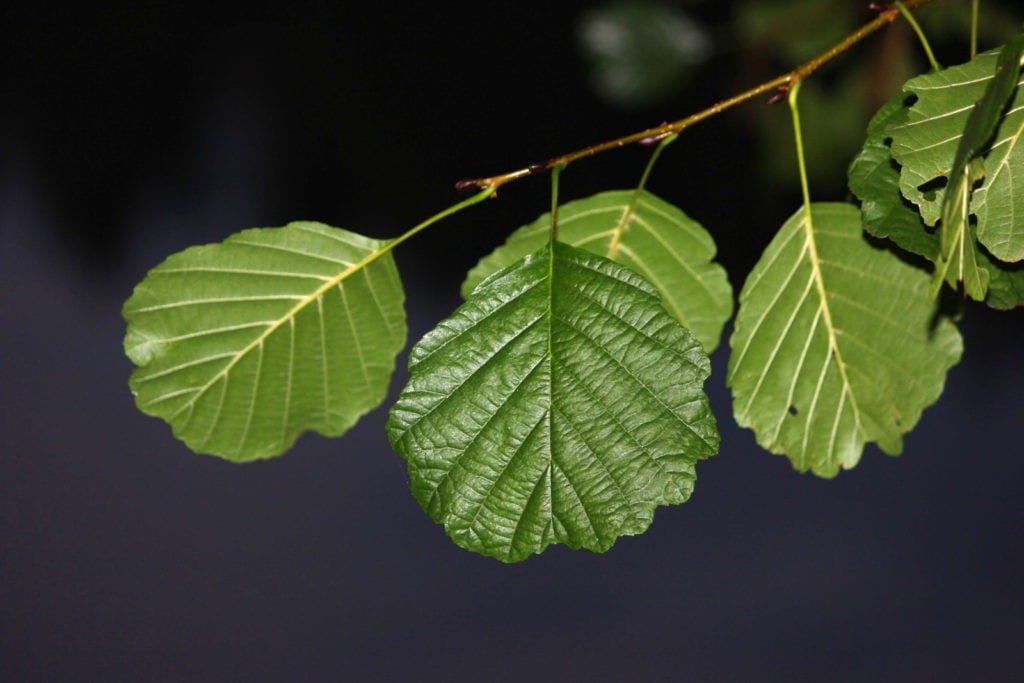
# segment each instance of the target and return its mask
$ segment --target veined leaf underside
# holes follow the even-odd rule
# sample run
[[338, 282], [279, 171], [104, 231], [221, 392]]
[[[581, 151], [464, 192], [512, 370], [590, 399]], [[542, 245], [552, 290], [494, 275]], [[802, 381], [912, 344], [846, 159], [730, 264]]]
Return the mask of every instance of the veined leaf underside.
[[931, 332], [931, 311], [920, 288], [927, 287], [927, 276], [885, 251], [875, 249], [863, 241], [857, 208], [840, 204], [814, 204], [810, 216], [802, 209], [784, 225], [745, 284], [733, 337], [728, 382], [733, 389], [735, 413], [739, 424], [755, 429], [759, 443], [770, 451], [787, 455], [797, 469], [829, 477], [856, 464], [866, 441], [877, 441], [882, 449], [893, 454], [900, 452], [902, 435], [915, 424], [922, 409], [938, 398], [946, 369], [959, 357], [960, 342], [953, 326], [944, 320]]
[[317, 223], [294, 223], [284, 228], [247, 230], [218, 245], [194, 248], [173, 256], [152, 271], [124, 307], [129, 326], [125, 351], [139, 365], [130, 382], [141, 410], [164, 418], [192, 449], [241, 461], [282, 453], [306, 428], [337, 436], [383, 399], [397, 353], [404, 344], [405, 330], [402, 288], [391, 255], [381, 253], [381, 242]]

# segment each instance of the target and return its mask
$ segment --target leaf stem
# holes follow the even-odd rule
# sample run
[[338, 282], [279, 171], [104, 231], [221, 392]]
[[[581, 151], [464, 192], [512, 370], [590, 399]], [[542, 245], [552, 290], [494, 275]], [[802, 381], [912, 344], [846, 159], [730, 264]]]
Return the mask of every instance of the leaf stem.
[[[560, 165], [567, 165], [575, 161], [607, 151], [629, 145], [667, 137], [746, 101], [775, 90], [786, 92], [797, 82], [806, 78], [825, 64], [837, 57], [862, 40], [893, 21], [900, 12], [896, 7], [881, 10], [878, 16], [841, 40], [824, 52], [792, 70], [715, 104], [699, 112], [673, 122], [666, 123], [552, 158], [546, 161], [494, 176], [461, 180], [455, 185], [458, 190], [483, 189], [494, 190], [509, 182], [550, 170]], [[907, 0], [903, 5], [910, 10], [927, 4], [933, 0]]]
[[678, 138], [678, 134], [674, 133], [662, 137], [658, 143], [646, 165], [636, 189], [636, 195], [639, 195], [643, 190], [654, 166], [664, 149]]
[[794, 132], [795, 146], [805, 213], [809, 222], [811, 214], [811, 204], [802, 135], [799, 112], [798, 99], [801, 81], [796, 81], [792, 86], [788, 95], [788, 103], [791, 113]]
[[558, 195], [560, 174], [565, 167], [564, 163], [552, 168], [551, 177], [551, 224], [549, 241], [552, 243], [557, 240], [558, 204]]
[[627, 229], [653, 167], [664, 149], [678, 138], [678, 134], [672, 134], [661, 138], [646, 165], [630, 202], [617, 224], [610, 242], [607, 256], [612, 259], [618, 251], [621, 238]]
[[895, 0], [894, 5], [904, 18], [910, 25], [916, 34], [925, 52], [933, 71], [938, 71], [942, 68], [936, 59], [929, 43], [921, 27], [905, 4], [899, 0]]
[[978, 32], [979, 14], [980, 0], [972, 0], [971, 15], [970, 46], [970, 57], [973, 58], [977, 52]]
[[493, 188], [486, 188], [472, 196], [447, 208], [423, 221], [401, 235], [387, 242], [378, 249], [367, 262], [374, 260], [387, 253], [425, 229], [437, 222], [473, 205], [481, 202], [494, 194]]

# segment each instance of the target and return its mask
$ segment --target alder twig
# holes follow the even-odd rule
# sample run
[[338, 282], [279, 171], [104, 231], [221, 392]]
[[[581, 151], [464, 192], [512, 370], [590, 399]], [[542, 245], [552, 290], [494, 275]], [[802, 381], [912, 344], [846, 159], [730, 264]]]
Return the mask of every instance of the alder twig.
[[[460, 180], [456, 185], [457, 190], [495, 190], [509, 182], [550, 170], [599, 153], [637, 143], [645, 144], [659, 141], [748, 100], [770, 92], [775, 91], [772, 102], [782, 99], [794, 84], [805, 79], [821, 67], [846, 51], [854, 45], [896, 19], [900, 13], [896, 6], [871, 2], [871, 8], [880, 11], [878, 16], [841, 40], [824, 52], [790, 71], [713, 105], [699, 112], [673, 122], [665, 123], [631, 134], [603, 142], [516, 170], [493, 176]], [[933, 0], [906, 0], [903, 4], [906, 9], [913, 9], [927, 4]]]

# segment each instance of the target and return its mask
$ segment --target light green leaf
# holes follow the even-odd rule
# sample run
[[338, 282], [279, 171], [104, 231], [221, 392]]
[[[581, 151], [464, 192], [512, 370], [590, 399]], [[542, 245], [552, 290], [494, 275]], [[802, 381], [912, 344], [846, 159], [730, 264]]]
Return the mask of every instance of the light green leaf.
[[406, 336], [403, 290], [390, 252], [382, 253], [383, 242], [318, 223], [296, 222], [283, 227], [244, 230], [217, 244], [190, 248], [172, 256], [149, 272], [122, 309], [128, 325], [124, 349], [138, 367], [129, 382], [140, 410], [165, 420], [192, 450], [240, 462], [281, 454], [307, 429], [337, 437], [384, 399], [397, 353], [403, 348]]
[[[849, 188], [861, 202], [863, 228], [874, 236], [888, 239], [904, 250], [924, 257], [933, 263], [939, 258], [939, 238], [935, 231], [927, 229], [915, 207], [899, 193], [899, 166], [891, 159], [889, 147], [891, 139], [886, 131], [890, 125], [898, 125], [906, 119], [908, 105], [904, 101], [908, 96], [902, 92], [881, 107], [868, 126], [867, 137], [862, 150], [851, 165], [849, 171]], [[977, 245], [971, 237], [964, 246], [971, 245], [974, 253], [966, 254], [968, 262], [987, 272], [988, 292], [984, 303], [995, 309], [1009, 309], [1024, 304], [1024, 268], [996, 260]], [[957, 267], [947, 267], [951, 283], [956, 284]], [[975, 277], [987, 277], [979, 272]]]
[[[645, 191], [624, 190], [606, 192], [567, 203], [558, 209], [558, 240], [613, 260], [641, 274], [656, 287], [667, 310], [695, 336], [709, 353], [718, 345], [723, 325], [732, 314], [732, 291], [724, 269], [713, 261], [717, 249], [709, 233], [699, 224], [676, 207]], [[462, 286], [463, 298], [468, 297], [477, 285], [492, 274], [540, 248], [547, 241], [551, 224], [550, 214], [545, 214], [532, 223], [515, 231], [501, 247], [482, 259], [468, 274]]]
[[663, 309], [656, 291], [638, 274], [605, 259], [555, 241], [483, 282], [457, 311], [425, 336], [410, 353], [408, 383], [390, 414], [387, 429], [392, 446], [407, 460], [412, 490], [418, 501], [460, 546], [508, 562], [521, 560], [556, 542], [603, 553], [619, 536], [643, 533], [651, 523], [656, 506], [685, 502], [695, 481], [695, 463], [716, 453], [720, 439], [702, 387], [711, 367], [699, 343]]
[[1020, 72], [1021, 51], [1024, 46], [1024, 33], [1009, 41], [1000, 51], [996, 60], [995, 71], [987, 81], [982, 95], [972, 107], [970, 111], [958, 143], [951, 175], [956, 176], [966, 170], [966, 165], [973, 159], [982, 154], [987, 143], [994, 133], [1005, 113], [1007, 103], [1016, 90]]
[[963, 349], [959, 334], [949, 320], [937, 319], [927, 301], [929, 276], [888, 251], [872, 247], [864, 240], [858, 209], [848, 204], [813, 204], [809, 217], [803, 207], [783, 225], [744, 284], [735, 325], [727, 382], [732, 389], [737, 423], [754, 430], [759, 444], [774, 453], [787, 455], [795, 468], [829, 478], [859, 462], [865, 443], [875, 441], [886, 453], [899, 454], [903, 435], [916, 424], [923, 410], [940, 396], [947, 369], [957, 362]]
[[[979, 119], [980, 137], [998, 124], [998, 131], [985, 160], [985, 183], [974, 193], [971, 207], [978, 219], [977, 238], [993, 256], [1003, 261], [1015, 262], [1024, 259], [1024, 146], [1024, 88], [1019, 87], [1024, 81], [1021, 77], [1021, 56], [1024, 51], [1024, 33], [1007, 42], [998, 57], [996, 71], [982, 99], [976, 106], [965, 132], [965, 139], [973, 119]], [[1008, 108], [1005, 104], [1016, 89], [1016, 96]], [[989, 126], [991, 118], [999, 122]], [[1001, 122], [997, 115], [1002, 112]]]
[[[970, 221], [973, 189], [986, 176], [980, 155], [999, 124], [1008, 100], [1017, 87], [1021, 42], [1019, 38], [1005, 45], [998, 57], [994, 75], [986, 84], [983, 94], [971, 109], [958, 143], [942, 204], [939, 232], [940, 244], [932, 290], [933, 297], [944, 280], [954, 284], [962, 282], [967, 295], [977, 300], [984, 300], [988, 290], [989, 274], [976, 257], [977, 234]], [[986, 219], [984, 225], [991, 230], [999, 229]], [[978, 197], [988, 194], [991, 182]], [[1012, 191], [1012, 186], [997, 188], [1008, 192]], [[999, 222], [1004, 227], [1013, 220]]]
[[[941, 217], [943, 199], [948, 186], [956, 188], [962, 195], [973, 190], [969, 211], [977, 217], [977, 234], [997, 258], [1008, 261], [1024, 259], [1024, 193], [1016, 189], [1024, 186], [1024, 145], [1020, 141], [1024, 128], [1024, 90], [1019, 85], [996, 126], [994, 134], [981, 150], [984, 161], [984, 182], [974, 190], [970, 181], [981, 176], [976, 172], [968, 178], [962, 173], [951, 179], [958, 146], [974, 106], [993, 79], [999, 51], [990, 51], [979, 55], [969, 63], [912, 79], [905, 84], [904, 91], [917, 97], [905, 123], [891, 127], [893, 157], [901, 166], [900, 187], [904, 196], [917, 205], [926, 224], [935, 225]], [[946, 239], [950, 245], [960, 243], [955, 234]]]

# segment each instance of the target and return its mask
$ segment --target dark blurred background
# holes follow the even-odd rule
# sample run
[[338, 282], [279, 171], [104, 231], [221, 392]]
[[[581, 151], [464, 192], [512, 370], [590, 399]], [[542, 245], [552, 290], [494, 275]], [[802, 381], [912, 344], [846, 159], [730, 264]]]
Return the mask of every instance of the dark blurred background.
[[[968, 306], [962, 322], [966, 351], [938, 404], [928, 410], [897, 460], [869, 446], [859, 467], [829, 482], [794, 473], [785, 459], [764, 453], [733, 421], [724, 379], [727, 343], [715, 353], [708, 388], [722, 431], [722, 453], [700, 466], [697, 492], [685, 506], [660, 509], [648, 534], [622, 540], [605, 556], [557, 548], [511, 567], [453, 546], [411, 499], [401, 460], [387, 447], [380, 408], [340, 441], [306, 435], [286, 457], [243, 467], [189, 453], [162, 423], [135, 410], [126, 382], [132, 367], [121, 351], [120, 305], [148, 270], [174, 251], [246, 228], [312, 218], [379, 237], [393, 236], [457, 200], [455, 180], [504, 171], [690, 113], [794, 66], [872, 16], [865, 3], [811, 0], [723, 2], [253, 3], [229, 10], [212, 3], [109, 3], [64, 6], [13, 0], [0, 6], [0, 676], [4, 680], [659, 680], [1008, 680], [1024, 670], [1024, 456], [1022, 314]], [[659, 163], [648, 187], [701, 221], [715, 236], [735, 290], [775, 231], [799, 205], [787, 110], [756, 101], [686, 132]], [[907, 76], [927, 68], [910, 31], [898, 21], [808, 82], [802, 99], [816, 199], [845, 199], [845, 170], [872, 112]], [[478, 258], [548, 207], [548, 180], [542, 176], [506, 186], [497, 199], [448, 220], [398, 250], [414, 341], [458, 304], [458, 283]], [[573, 165], [562, 177], [564, 199], [635, 185], [648, 151], [625, 149]], [[918, 13], [945, 64], [966, 60], [969, 2], [937, 2]], [[985, 0], [981, 47], [993, 47], [1022, 24], [1017, 0]]]

